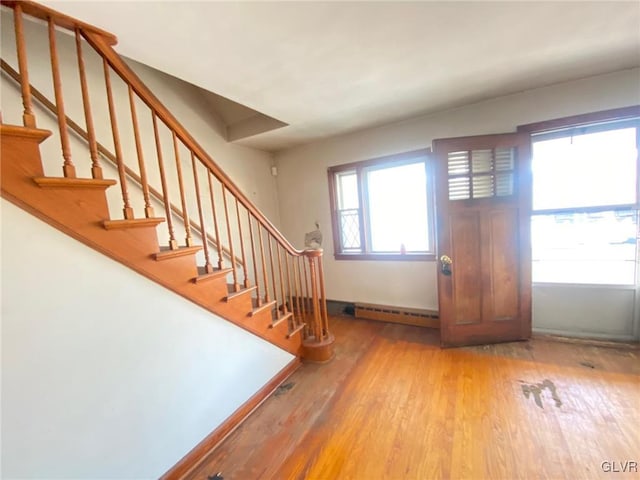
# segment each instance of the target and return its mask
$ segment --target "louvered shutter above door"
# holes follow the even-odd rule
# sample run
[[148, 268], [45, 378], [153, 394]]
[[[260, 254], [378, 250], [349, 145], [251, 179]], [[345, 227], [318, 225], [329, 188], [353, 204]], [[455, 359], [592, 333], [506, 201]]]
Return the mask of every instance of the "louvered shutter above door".
[[449, 200], [463, 200], [510, 196], [515, 194], [515, 150], [511, 148], [497, 148], [495, 149], [482, 149], [466, 151], [448, 152], [447, 163]]

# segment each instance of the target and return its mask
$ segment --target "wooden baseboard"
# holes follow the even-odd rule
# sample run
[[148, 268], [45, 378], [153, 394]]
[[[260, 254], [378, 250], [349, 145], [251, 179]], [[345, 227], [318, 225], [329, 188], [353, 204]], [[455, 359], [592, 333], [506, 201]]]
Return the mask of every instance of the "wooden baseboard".
[[360, 318], [395, 323], [433, 328], [439, 329], [440, 325], [438, 312], [430, 310], [371, 304], [361, 303], [355, 302], [355, 317]]
[[205, 457], [211, 451], [219, 444], [230, 434], [266, 400], [301, 364], [299, 357], [294, 359], [287, 365], [263, 387], [241, 406], [224, 422], [219, 426], [197, 445], [159, 479], [162, 480], [177, 480], [183, 478], [191, 471], [198, 466]]

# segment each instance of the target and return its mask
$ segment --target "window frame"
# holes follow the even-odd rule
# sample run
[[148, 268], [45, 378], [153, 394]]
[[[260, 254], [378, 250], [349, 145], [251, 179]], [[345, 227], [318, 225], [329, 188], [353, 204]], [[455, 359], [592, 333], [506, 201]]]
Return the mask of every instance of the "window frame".
[[[433, 168], [430, 148], [426, 148], [333, 166], [328, 168], [328, 179], [334, 251], [334, 259], [339, 260], [427, 261], [435, 261], [436, 257], [435, 232], [435, 202]], [[371, 251], [371, 234], [369, 213], [369, 199], [366, 172], [416, 163], [420, 163], [418, 159], [425, 164], [426, 183], [428, 243], [432, 251], [415, 253], [387, 253]], [[361, 252], [342, 252], [341, 232], [338, 211], [338, 191], [336, 179], [336, 175], [345, 172], [355, 172], [357, 181], [359, 208], [359, 229], [361, 245]]]
[[[534, 135], [547, 136], [557, 135], [562, 137], [564, 132], [574, 130], [578, 132], [582, 130], [600, 129], [607, 130], [606, 124], [620, 124], [630, 120], [640, 121], [640, 105], [619, 108], [595, 112], [517, 126], [517, 131], [529, 133], [533, 139]], [[635, 210], [637, 215], [640, 215], [640, 126], [636, 126], [636, 142], [639, 152], [636, 161], [636, 203], [616, 205], [605, 205], [531, 210], [531, 217], [542, 215], [551, 215], [573, 213], [596, 213], [608, 211], [616, 211]], [[534, 282], [533, 285], [554, 285], [574, 287], [607, 287], [627, 289], [637, 289], [640, 285], [640, 237], [636, 241], [636, 265], [635, 284], [604, 284], [555, 282], [551, 281]]]

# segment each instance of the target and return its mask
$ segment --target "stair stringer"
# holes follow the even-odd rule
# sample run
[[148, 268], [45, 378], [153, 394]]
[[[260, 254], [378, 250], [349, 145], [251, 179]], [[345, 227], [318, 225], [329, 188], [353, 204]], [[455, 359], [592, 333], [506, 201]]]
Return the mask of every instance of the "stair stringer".
[[196, 283], [192, 280], [199, 275], [193, 253], [159, 262], [153, 256], [160, 251], [154, 225], [148, 226], [107, 230], [103, 224], [105, 220], [110, 220], [104, 184], [88, 182], [84, 186], [57, 184], [54, 189], [40, 186], [33, 180], [44, 176], [39, 146], [52, 132], [45, 130], [17, 126], [1, 125], [1, 193], [4, 198], [68, 235], [119, 262], [219, 316], [299, 357], [301, 352], [302, 339], [300, 332], [287, 339], [287, 329], [265, 327], [265, 321], [250, 317], [251, 308], [243, 304], [238, 305], [226, 301], [227, 291], [226, 278], [222, 276], [208, 282]]

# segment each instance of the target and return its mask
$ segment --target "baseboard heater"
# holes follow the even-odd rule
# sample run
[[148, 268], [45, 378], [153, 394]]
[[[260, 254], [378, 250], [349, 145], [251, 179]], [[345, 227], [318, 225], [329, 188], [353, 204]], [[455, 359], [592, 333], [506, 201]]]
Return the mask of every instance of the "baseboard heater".
[[437, 311], [430, 310], [380, 305], [355, 302], [355, 316], [358, 318], [374, 320], [433, 328], [440, 328], [439, 319], [439, 315]]

